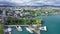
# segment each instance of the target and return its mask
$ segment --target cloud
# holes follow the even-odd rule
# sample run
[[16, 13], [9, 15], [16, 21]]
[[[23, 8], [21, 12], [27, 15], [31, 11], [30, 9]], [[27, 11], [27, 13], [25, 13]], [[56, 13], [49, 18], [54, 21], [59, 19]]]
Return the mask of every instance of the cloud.
[[18, 3], [24, 3], [32, 1], [30, 0], [6, 0], [7, 2]]
[[[0, 2], [7, 2], [20, 5], [37, 5], [35, 6], [42, 5], [60, 5], [60, 0], [0, 0]], [[1, 5], [3, 5], [2, 3]]]

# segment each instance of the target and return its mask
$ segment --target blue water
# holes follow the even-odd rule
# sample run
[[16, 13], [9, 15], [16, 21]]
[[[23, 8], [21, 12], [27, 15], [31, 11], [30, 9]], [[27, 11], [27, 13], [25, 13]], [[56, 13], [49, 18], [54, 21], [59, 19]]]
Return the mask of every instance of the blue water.
[[22, 27], [23, 31], [21, 32], [19, 32], [14, 26], [12, 29], [12, 34], [37, 34], [35, 33], [30, 33], [24, 28], [26, 27]]
[[[41, 34], [60, 34], [60, 15], [53, 15], [51, 16], [39, 16], [34, 19], [37, 19], [42, 18], [43, 20], [43, 26], [47, 26], [47, 31], [45, 32], [46, 31], [41, 31]], [[13, 34], [32, 34], [27, 31], [25, 31], [27, 30], [23, 27], [22, 26], [23, 32], [18, 32], [16, 28], [13, 28]], [[33, 34], [35, 34], [34, 32]]]
[[47, 31], [47, 32], [42, 31], [41, 34], [60, 34], [60, 15], [53, 15], [51, 16], [41, 16], [42, 19], [43, 17], [44, 23], [43, 21], [43, 25], [46, 25], [48, 30]]

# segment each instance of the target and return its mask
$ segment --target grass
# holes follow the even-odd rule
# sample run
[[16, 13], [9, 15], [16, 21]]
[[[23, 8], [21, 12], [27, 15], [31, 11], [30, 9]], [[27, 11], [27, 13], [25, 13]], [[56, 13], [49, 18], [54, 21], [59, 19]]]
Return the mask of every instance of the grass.
[[4, 28], [1, 24], [0, 26], [0, 34], [3, 34], [3, 28]]

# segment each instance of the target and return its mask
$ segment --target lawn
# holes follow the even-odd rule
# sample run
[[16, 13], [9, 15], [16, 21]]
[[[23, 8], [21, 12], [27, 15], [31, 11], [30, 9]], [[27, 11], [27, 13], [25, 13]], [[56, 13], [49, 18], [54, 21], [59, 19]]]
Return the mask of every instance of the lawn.
[[0, 26], [0, 34], [3, 34], [3, 28], [4, 28], [1, 24]]

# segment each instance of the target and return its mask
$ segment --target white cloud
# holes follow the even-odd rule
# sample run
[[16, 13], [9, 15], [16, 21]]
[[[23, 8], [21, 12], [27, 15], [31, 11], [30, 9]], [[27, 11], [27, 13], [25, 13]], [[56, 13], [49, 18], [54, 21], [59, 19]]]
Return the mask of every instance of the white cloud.
[[0, 3], [2, 1], [11, 2], [9, 3], [14, 3], [22, 5], [39, 5], [37, 4], [41, 5], [40, 4], [52, 5], [59, 5], [60, 4], [60, 0], [0, 0]]
[[13, 3], [23, 3], [30, 2], [32, 0], [6, 0]]
[[38, 3], [49, 4], [55, 3], [53, 2], [55, 1], [47, 0], [42, 0], [38, 1], [35, 1]]
[[0, 1], [4, 1], [5, 0], [0, 0]]
[[[35, 0], [37, 1], [33, 0], [34, 1], [30, 0], [13, 0], [12, 2], [24, 5], [39, 5], [36, 3], [41, 3], [39, 4], [43, 3], [41, 4], [51, 5], [55, 5], [53, 4], [57, 5], [55, 3], [59, 1], [60, 0]], [[31, 3], [31, 1], [32, 1], [32, 2]]]

